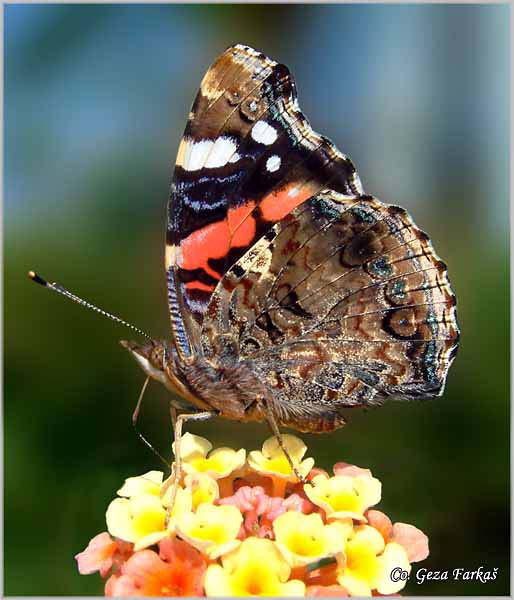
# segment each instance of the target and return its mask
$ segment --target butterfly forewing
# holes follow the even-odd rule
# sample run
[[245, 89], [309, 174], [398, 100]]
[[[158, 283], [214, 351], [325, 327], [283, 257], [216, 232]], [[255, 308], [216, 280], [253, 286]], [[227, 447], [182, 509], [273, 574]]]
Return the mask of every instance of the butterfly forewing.
[[238, 45], [228, 49], [211, 67], [204, 78], [194, 104], [179, 148], [169, 204], [166, 263], [170, 309], [177, 343], [188, 353], [197, 342], [197, 332], [212, 292], [228, 270], [270, 227], [307, 199], [326, 187], [350, 195], [363, 193], [354, 165], [327, 139], [314, 132], [298, 106], [295, 84], [287, 68], [245, 46]]

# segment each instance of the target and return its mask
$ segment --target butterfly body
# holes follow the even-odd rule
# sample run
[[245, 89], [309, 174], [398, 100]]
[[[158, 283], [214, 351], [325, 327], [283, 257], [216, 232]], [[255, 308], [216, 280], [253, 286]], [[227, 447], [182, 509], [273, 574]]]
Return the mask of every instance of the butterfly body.
[[209, 410], [229, 419], [244, 421], [260, 421], [264, 419], [265, 409], [266, 390], [248, 364], [238, 361], [237, 354], [224, 350], [214, 362], [199, 356], [195, 356], [181, 363], [171, 343], [155, 340], [151, 343], [140, 345], [135, 342], [121, 341], [122, 345], [128, 349], [148, 376], [161, 383], [174, 395], [173, 402], [178, 409]]
[[245, 46], [237, 45], [227, 49], [209, 69], [202, 82], [179, 147], [169, 202], [165, 260], [172, 340], [143, 346], [124, 342], [148, 375], [164, 384], [180, 401], [199, 410], [242, 421], [266, 419], [270, 414], [277, 423], [303, 431], [330, 431], [344, 424], [343, 409], [381, 404], [387, 398], [406, 400], [441, 396], [448, 371], [456, 352], [459, 338], [454, 297], [447, 275], [446, 265], [438, 258], [427, 235], [418, 229], [406, 211], [365, 194], [353, 163], [326, 138], [313, 131], [298, 105], [295, 83], [286, 67]]

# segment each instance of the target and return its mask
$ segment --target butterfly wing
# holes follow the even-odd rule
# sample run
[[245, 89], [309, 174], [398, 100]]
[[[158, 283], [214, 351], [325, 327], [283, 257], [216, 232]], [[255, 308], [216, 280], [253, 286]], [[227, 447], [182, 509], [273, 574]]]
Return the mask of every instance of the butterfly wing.
[[362, 194], [362, 188], [353, 163], [326, 138], [315, 133], [299, 108], [294, 81], [286, 67], [245, 46], [237, 45], [225, 51], [206, 73], [191, 111], [184, 135], [179, 147], [168, 210], [166, 261], [169, 304], [175, 340], [180, 351], [187, 356], [198, 343], [198, 334], [208, 302], [217, 284], [233, 264], [275, 223], [308, 198], [327, 187], [348, 195]]
[[340, 408], [378, 404], [387, 398], [414, 399], [434, 397], [442, 393], [448, 370], [457, 350], [459, 333], [456, 320], [455, 299], [447, 277], [446, 266], [437, 257], [427, 236], [417, 228], [406, 211], [394, 206], [388, 206], [369, 196], [349, 198], [328, 190], [304, 202], [271, 229], [229, 270], [212, 295], [202, 327], [202, 338], [205, 355], [216, 361], [216, 347], [233, 348], [236, 355], [266, 383], [276, 416], [283, 424], [310, 431], [330, 430], [344, 422]]

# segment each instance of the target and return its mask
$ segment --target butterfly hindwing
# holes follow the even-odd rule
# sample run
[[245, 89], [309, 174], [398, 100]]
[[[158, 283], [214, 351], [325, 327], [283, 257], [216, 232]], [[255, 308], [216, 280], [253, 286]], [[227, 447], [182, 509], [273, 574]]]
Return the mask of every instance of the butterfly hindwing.
[[298, 106], [295, 83], [286, 67], [245, 46], [238, 45], [230, 48], [211, 66], [204, 78], [190, 114], [184, 135], [179, 147], [168, 212], [166, 264], [170, 310], [176, 343], [187, 355], [198, 342], [198, 332], [209, 300], [217, 284], [236, 261], [277, 222], [307, 199], [327, 187], [347, 195], [362, 194], [361, 184], [352, 162], [327, 139], [314, 132]]
[[351, 197], [327, 190], [306, 201], [286, 216], [264, 236], [229, 270], [212, 295], [202, 328], [204, 352], [215, 359], [213, 348], [219, 347], [221, 339], [266, 382], [278, 418], [283, 424], [292, 423], [307, 430], [332, 428], [343, 420], [339, 410], [346, 407], [377, 404], [388, 397], [407, 399], [433, 397], [442, 393], [448, 369], [456, 352], [459, 334], [455, 314], [455, 299], [447, 277], [445, 265], [438, 259], [426, 234], [420, 231], [403, 209], [386, 205], [369, 196]]

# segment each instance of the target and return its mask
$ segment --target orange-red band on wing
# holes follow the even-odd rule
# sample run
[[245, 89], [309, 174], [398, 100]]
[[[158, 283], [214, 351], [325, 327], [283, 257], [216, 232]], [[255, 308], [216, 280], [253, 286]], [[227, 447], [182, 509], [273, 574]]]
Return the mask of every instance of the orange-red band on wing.
[[[180, 243], [179, 267], [189, 270], [201, 268], [209, 275], [219, 280], [221, 275], [208, 264], [209, 259], [219, 259], [227, 256], [231, 247], [243, 247], [250, 244], [255, 235], [256, 227], [255, 218], [250, 215], [255, 206], [255, 202], [251, 201], [235, 209], [229, 209], [227, 216], [224, 220], [210, 224], [192, 233]], [[190, 289], [204, 289], [199, 281], [191, 281], [186, 287]], [[208, 292], [213, 289], [209, 287]]]
[[274, 191], [264, 197], [259, 206], [262, 216], [267, 220], [273, 222], [278, 222], [308, 198], [318, 191], [319, 185], [305, 185], [301, 187], [296, 191], [296, 189], [300, 184], [293, 183], [279, 190]]
[[[180, 243], [178, 266], [187, 270], [203, 269], [205, 273], [217, 280], [221, 280], [221, 275], [209, 265], [209, 259], [220, 259], [228, 255], [231, 248], [249, 247], [255, 236], [256, 230], [256, 220], [252, 213], [256, 206], [256, 201], [250, 200], [241, 206], [229, 209], [225, 219], [208, 225], [192, 233]], [[267, 221], [275, 223], [279, 221], [318, 190], [318, 186], [312, 185], [304, 185], [296, 189], [298, 184], [293, 183], [264, 197], [259, 206], [263, 218]], [[212, 292], [213, 284], [207, 284], [198, 280], [192, 280], [185, 284], [186, 289]]]
[[195, 290], [208, 292], [210, 293], [214, 291], [215, 285], [211, 284], [207, 284], [197, 280], [193, 280], [185, 283], [185, 288], [190, 291]]

